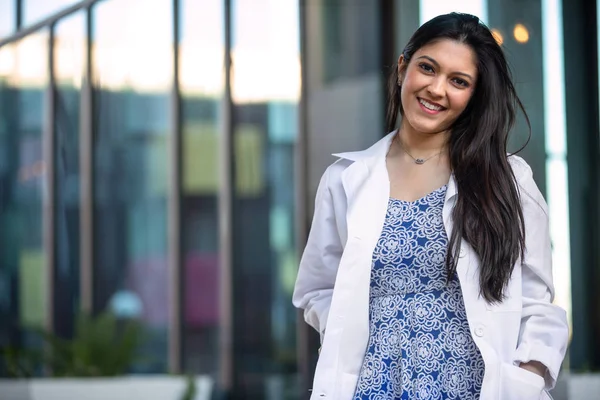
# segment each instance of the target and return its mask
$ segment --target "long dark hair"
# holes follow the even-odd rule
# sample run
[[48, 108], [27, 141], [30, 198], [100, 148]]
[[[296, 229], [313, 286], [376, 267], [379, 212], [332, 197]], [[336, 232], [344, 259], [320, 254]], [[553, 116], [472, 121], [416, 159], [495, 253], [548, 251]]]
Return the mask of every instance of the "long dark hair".
[[[403, 53], [406, 66], [414, 53], [423, 46], [436, 40], [449, 39], [463, 43], [471, 47], [477, 58], [478, 77], [472, 97], [464, 112], [460, 115], [451, 128], [448, 144], [451, 169], [457, 184], [457, 198], [453, 213], [454, 228], [449, 239], [446, 265], [449, 280], [455, 275], [462, 239], [469, 243], [480, 258], [480, 293], [490, 304], [502, 301], [515, 264], [519, 258], [523, 258], [525, 247], [525, 229], [517, 182], [508, 160], [507, 151], [508, 134], [514, 124], [517, 106], [521, 109], [532, 134], [529, 120], [512, 82], [512, 77], [503, 52], [490, 31], [477, 17], [468, 14], [453, 13], [435, 17], [423, 25], [414, 33]], [[402, 109], [397, 67], [394, 66], [389, 83], [389, 99], [387, 111], [388, 131], [395, 129], [398, 114]]]

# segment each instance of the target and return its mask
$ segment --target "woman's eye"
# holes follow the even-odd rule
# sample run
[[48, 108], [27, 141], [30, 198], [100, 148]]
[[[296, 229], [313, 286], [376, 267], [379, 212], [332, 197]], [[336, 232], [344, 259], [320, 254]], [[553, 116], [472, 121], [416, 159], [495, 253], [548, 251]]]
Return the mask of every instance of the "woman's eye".
[[422, 64], [419, 64], [419, 68], [420, 68], [426, 72], [433, 72], [433, 68], [429, 65], [424, 63], [420, 63]]
[[468, 82], [464, 80], [459, 78], [455, 78], [454, 81], [456, 84], [462, 87], [468, 87], [469, 85], [469, 83]]

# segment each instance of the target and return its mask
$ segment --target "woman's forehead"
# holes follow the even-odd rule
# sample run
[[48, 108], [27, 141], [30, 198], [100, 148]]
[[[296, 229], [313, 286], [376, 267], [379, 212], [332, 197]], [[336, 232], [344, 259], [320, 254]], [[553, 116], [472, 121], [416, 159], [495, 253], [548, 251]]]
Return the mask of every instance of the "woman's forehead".
[[429, 43], [419, 48], [411, 58], [416, 59], [423, 57], [431, 58], [442, 67], [454, 69], [458, 68], [464, 72], [475, 72], [477, 69], [477, 62], [475, 53], [469, 45], [455, 40], [447, 39], [441, 39]]

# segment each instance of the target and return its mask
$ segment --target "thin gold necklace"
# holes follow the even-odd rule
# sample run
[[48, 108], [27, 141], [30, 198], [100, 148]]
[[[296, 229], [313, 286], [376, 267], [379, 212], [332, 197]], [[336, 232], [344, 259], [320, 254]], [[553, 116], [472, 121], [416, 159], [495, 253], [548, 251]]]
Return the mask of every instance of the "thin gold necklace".
[[443, 151], [443, 150], [429, 157], [424, 159], [422, 158], [416, 158], [411, 155], [405, 147], [399, 137], [398, 136], [398, 141], [401, 148], [407, 155], [412, 158], [415, 164], [420, 165], [424, 164], [424, 163], [433, 158], [440, 155]]

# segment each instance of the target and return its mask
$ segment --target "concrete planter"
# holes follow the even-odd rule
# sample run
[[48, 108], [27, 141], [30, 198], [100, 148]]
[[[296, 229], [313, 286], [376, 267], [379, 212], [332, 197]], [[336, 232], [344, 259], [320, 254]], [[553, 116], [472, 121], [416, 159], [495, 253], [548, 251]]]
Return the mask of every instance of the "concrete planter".
[[555, 388], [550, 393], [554, 400], [593, 400], [600, 398], [600, 373], [574, 373], [563, 370], [560, 374]]
[[571, 373], [568, 377], [568, 400], [587, 399], [596, 399], [600, 398], [600, 373]]
[[[67, 399], [92, 400], [181, 400], [186, 390], [187, 382], [184, 377], [160, 375], [156, 376], [130, 376], [110, 378], [46, 378], [23, 380], [0, 380], [0, 400], [63, 400]], [[195, 377], [196, 389], [194, 400], [210, 400], [213, 387], [213, 380], [206, 376]]]

